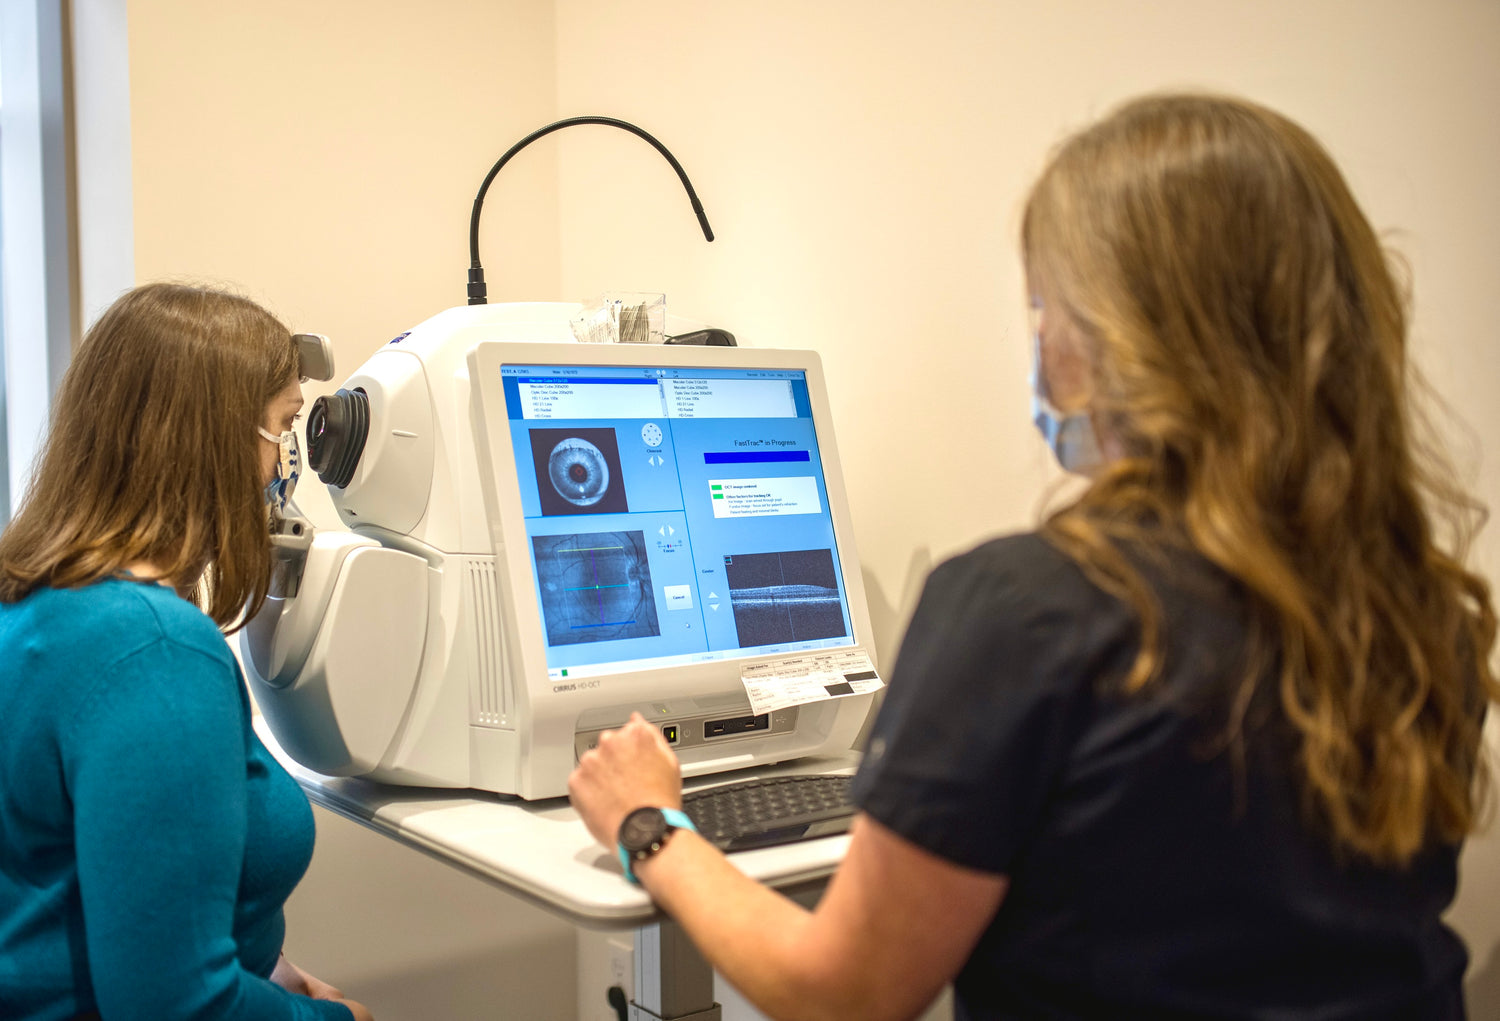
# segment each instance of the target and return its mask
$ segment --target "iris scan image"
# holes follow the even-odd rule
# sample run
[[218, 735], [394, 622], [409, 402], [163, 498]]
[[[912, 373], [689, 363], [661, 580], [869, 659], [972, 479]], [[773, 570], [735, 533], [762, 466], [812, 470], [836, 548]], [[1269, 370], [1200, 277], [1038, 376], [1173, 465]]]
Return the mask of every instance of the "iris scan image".
[[564, 429], [549, 428], [529, 430], [541, 511], [544, 516], [613, 513], [624, 513], [629, 510], [615, 433], [612, 428], [582, 428]]
[[568, 437], [555, 446], [548, 460], [548, 476], [553, 486], [563, 498], [578, 507], [588, 507], [598, 502], [608, 490], [610, 479], [609, 469], [602, 452], [590, 442], [577, 437]]

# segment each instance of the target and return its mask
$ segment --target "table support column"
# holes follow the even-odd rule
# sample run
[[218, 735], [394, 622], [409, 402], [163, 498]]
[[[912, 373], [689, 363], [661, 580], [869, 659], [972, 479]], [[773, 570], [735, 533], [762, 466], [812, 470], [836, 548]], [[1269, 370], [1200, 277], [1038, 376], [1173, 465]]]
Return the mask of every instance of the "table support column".
[[635, 1000], [629, 1005], [629, 1021], [722, 1021], [722, 1008], [714, 1002], [712, 969], [678, 924], [669, 919], [636, 930], [634, 937]]

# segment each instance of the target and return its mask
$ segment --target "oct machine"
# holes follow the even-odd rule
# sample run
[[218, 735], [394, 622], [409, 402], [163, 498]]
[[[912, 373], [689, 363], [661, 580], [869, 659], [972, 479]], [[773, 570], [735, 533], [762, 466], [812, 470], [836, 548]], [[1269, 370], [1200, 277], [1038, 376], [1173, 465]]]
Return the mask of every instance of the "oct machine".
[[[476, 788], [533, 799], [562, 795], [579, 754], [637, 710], [661, 728], [688, 777], [849, 749], [870, 710], [873, 644], [820, 363], [814, 353], [721, 347], [575, 343], [568, 325], [577, 305], [501, 304], [450, 308], [382, 347], [308, 418], [310, 464], [328, 486], [345, 530], [288, 529], [296, 554], [286, 583], [242, 633], [243, 659], [255, 698], [282, 748], [315, 772], [402, 784]], [[810, 701], [762, 700], [780, 684], [826, 676], [845, 670]]]

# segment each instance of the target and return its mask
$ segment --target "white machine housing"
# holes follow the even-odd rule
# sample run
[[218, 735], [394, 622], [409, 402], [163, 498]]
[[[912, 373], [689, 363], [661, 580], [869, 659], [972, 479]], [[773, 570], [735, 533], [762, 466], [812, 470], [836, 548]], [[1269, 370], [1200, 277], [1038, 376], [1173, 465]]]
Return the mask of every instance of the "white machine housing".
[[778, 710], [764, 729], [707, 738], [708, 724], [752, 713], [740, 671], [778, 656], [719, 660], [564, 681], [550, 677], [507, 420], [495, 410], [499, 362], [706, 367], [743, 366], [805, 370], [854, 646], [874, 659], [873, 639], [820, 363], [814, 352], [665, 345], [577, 344], [568, 325], [576, 304], [527, 303], [456, 307], [440, 313], [382, 347], [343, 386], [368, 394], [370, 426], [362, 454], [348, 486], [329, 488], [346, 530], [317, 530], [294, 597], [272, 599], [242, 633], [242, 657], [253, 694], [278, 742], [295, 759], [316, 772], [410, 785], [476, 788], [533, 799], [562, 796], [578, 758], [603, 730], [622, 725], [635, 710], [661, 726], [676, 725], [683, 775], [693, 776], [849, 749], [871, 709], [872, 695], [854, 695]]

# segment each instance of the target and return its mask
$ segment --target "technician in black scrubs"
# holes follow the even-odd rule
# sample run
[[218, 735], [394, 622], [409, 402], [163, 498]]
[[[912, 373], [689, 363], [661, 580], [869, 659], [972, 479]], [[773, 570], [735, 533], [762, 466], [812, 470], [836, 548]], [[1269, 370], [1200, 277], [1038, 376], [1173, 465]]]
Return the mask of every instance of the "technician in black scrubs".
[[[1455, 892], [1458, 847], [1475, 825], [1483, 711], [1500, 692], [1489, 666], [1496, 622], [1486, 583], [1462, 566], [1463, 542], [1444, 544], [1434, 521], [1466, 523], [1478, 510], [1414, 440], [1403, 297], [1378, 240], [1324, 149], [1300, 127], [1257, 105], [1217, 97], [1165, 96], [1134, 101], [1062, 146], [1027, 201], [1022, 243], [1036, 317], [1036, 419], [1065, 467], [1093, 477], [1088, 491], [1033, 533], [995, 540], [932, 573], [907, 634], [854, 791], [860, 809], [846, 859], [814, 913], [748, 880], [690, 830], [675, 831], [633, 872], [720, 972], [772, 1017], [910, 1018], [952, 980], [960, 1018], [1461, 1018], [1465, 948], [1440, 919]], [[637, 718], [584, 757], [570, 784], [574, 802], [594, 835], [609, 847], [632, 809], [680, 806], [679, 768], [657, 731]]]

